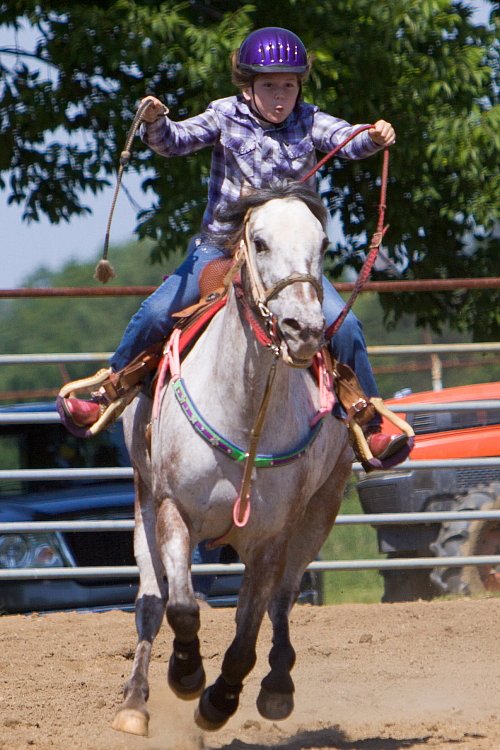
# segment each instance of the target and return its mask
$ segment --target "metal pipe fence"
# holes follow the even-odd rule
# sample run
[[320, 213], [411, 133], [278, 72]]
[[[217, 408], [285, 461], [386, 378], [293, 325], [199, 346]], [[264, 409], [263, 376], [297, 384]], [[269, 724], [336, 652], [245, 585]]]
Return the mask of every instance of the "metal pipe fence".
[[[432, 557], [395, 559], [315, 561], [307, 567], [312, 571], [383, 570], [402, 570], [443, 567], [460, 567], [472, 565], [500, 565], [500, 555], [482, 555], [478, 556]], [[373, 526], [385, 525], [428, 524], [449, 521], [489, 520], [500, 521], [500, 510], [448, 511], [392, 514], [385, 513], [365, 515], [340, 514], [335, 525], [366, 524]], [[134, 566], [97, 566], [91, 567], [0, 569], [0, 581], [75, 578], [129, 578], [138, 576], [138, 568]], [[0, 523], [0, 534], [45, 533], [119, 531], [132, 531], [134, 524], [132, 519], [98, 521], [92, 520], [68, 521], [18, 522]], [[133, 473], [131, 467], [106, 467], [97, 469], [48, 469], [0, 470], [0, 481], [15, 480], [24, 481], [94, 479], [109, 479], [132, 480]], [[407, 461], [390, 470], [402, 472], [434, 468], [496, 467], [500, 466], [500, 457], [485, 458]], [[469, 410], [476, 408], [491, 410], [500, 408], [500, 399], [462, 403], [444, 404], [403, 404], [391, 407], [393, 411], [407, 413], [420, 411]], [[0, 417], [0, 424], [31, 424], [56, 423], [60, 421], [57, 412], [45, 412], [22, 414], [5, 411]], [[194, 575], [210, 574], [219, 575], [241, 573], [244, 569], [243, 564], [199, 564], [191, 566]], [[353, 463], [353, 472], [362, 471], [361, 464]], [[43, 357], [65, 357], [70, 355], [39, 355]], [[27, 355], [31, 362], [38, 361], [35, 355]], [[409, 352], [417, 347], [403, 347]], [[390, 347], [393, 354], [396, 347]], [[500, 343], [495, 345], [500, 350]]]

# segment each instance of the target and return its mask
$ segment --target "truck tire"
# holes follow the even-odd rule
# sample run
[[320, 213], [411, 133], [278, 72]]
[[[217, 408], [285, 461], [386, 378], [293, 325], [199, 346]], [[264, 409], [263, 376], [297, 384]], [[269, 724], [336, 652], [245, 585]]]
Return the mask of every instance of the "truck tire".
[[[435, 542], [430, 545], [431, 551], [438, 557], [467, 556], [482, 553], [474, 549], [481, 549], [486, 543], [491, 544], [496, 532], [500, 535], [499, 522], [478, 520], [476, 521], [457, 521], [443, 522], [441, 529]], [[475, 566], [464, 566], [466, 567], [434, 568], [430, 575], [430, 579], [440, 594], [455, 594], [468, 595], [480, 588], [480, 578], [474, 574]], [[460, 511], [478, 510], [492, 508], [500, 499], [500, 483], [494, 483], [489, 485], [480, 486], [471, 489], [463, 496], [457, 499], [455, 510]], [[483, 576], [487, 577], [488, 573], [483, 572]]]

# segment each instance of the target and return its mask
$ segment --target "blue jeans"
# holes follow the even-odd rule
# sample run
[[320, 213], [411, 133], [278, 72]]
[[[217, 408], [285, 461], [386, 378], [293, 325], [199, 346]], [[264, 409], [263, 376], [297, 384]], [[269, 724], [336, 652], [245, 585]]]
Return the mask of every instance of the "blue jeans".
[[[225, 255], [221, 248], [207, 243], [196, 237], [189, 242], [187, 257], [175, 272], [167, 278], [157, 290], [143, 302], [137, 313], [132, 318], [110, 363], [113, 370], [118, 371], [130, 362], [147, 347], [167, 337], [174, 325], [172, 313], [196, 303], [200, 295], [198, 280], [203, 269], [208, 263]], [[356, 374], [363, 389], [368, 396], [378, 396], [378, 391], [368, 357], [362, 326], [354, 314], [349, 312], [344, 322], [330, 343], [330, 348], [334, 357], [352, 368]], [[327, 326], [331, 325], [343, 308], [345, 302], [326, 277], [323, 277], [324, 300], [323, 311]]]

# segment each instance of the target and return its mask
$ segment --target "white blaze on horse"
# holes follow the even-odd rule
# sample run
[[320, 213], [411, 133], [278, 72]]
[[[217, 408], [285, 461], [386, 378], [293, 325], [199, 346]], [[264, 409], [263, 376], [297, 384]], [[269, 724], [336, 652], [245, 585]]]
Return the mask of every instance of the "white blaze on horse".
[[[243, 682], [256, 662], [256, 642], [263, 617], [267, 610], [273, 626], [273, 642], [269, 657], [270, 671], [263, 681], [257, 704], [260, 714], [271, 720], [286, 718], [292, 711], [294, 686], [290, 673], [296, 657], [289, 636], [289, 614], [298, 595], [301, 579], [308, 564], [316, 557], [334, 523], [351, 469], [352, 455], [345, 424], [321, 410], [319, 387], [308, 367], [324, 344], [324, 320], [321, 307], [323, 257], [326, 246], [326, 212], [318, 196], [297, 183], [275, 190], [263, 191], [240, 200], [232, 217], [240, 221], [241, 285], [230, 288], [226, 305], [219, 310], [182, 364], [181, 397], [171, 381], [162, 389], [153, 420], [151, 399], [142, 395], [124, 412], [125, 434], [135, 473], [135, 553], [140, 572], [140, 586], [136, 603], [137, 648], [131, 676], [124, 689], [124, 700], [112, 724], [116, 729], [146, 735], [148, 727], [148, 670], [152, 644], [165, 614], [175, 637], [167, 675], [171, 689], [184, 700], [200, 696], [195, 720], [204, 729], [219, 729], [237, 709]], [[200, 615], [190, 576], [191, 552], [200, 541], [222, 538], [236, 550], [245, 567], [236, 615], [236, 633], [225, 654], [218, 679], [207, 689], [198, 638]], [[241, 488], [244, 462], [229, 455], [231, 446], [241, 446], [240, 459], [256, 432], [261, 432], [253, 470], [246, 473], [249, 484], [235, 510]], [[151, 421], [150, 448], [145, 429]], [[268, 346], [258, 340], [270, 336]], [[275, 379], [270, 389], [270, 371]]]

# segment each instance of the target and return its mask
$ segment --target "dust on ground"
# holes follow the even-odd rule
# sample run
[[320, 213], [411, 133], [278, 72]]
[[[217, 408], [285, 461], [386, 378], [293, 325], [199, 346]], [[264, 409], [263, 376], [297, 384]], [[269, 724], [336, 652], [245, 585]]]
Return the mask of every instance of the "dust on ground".
[[[134, 615], [117, 611], [103, 614], [58, 613], [49, 615], [9, 616], [0, 618], [0, 750], [268, 750], [500, 750], [500, 598], [483, 599], [408, 603], [295, 607], [291, 620], [292, 641], [298, 655], [293, 674], [296, 688], [294, 713], [287, 721], [273, 723], [259, 716], [255, 703], [261, 680], [266, 673], [271, 631], [266, 619], [259, 640], [257, 665], [245, 684], [239, 711], [220, 732], [202, 733], [192, 721], [196, 702], [182, 702], [173, 696], [166, 684], [166, 665], [170, 654], [171, 634], [165, 623], [155, 643], [150, 672], [150, 736], [144, 739], [112, 731], [111, 720], [120, 703], [123, 684], [129, 675], [135, 644]], [[215, 679], [234, 632], [234, 610], [202, 608], [201, 644], [209, 683]]]

